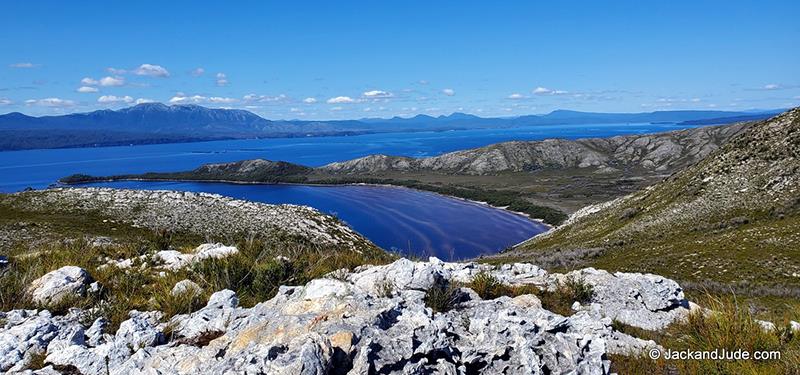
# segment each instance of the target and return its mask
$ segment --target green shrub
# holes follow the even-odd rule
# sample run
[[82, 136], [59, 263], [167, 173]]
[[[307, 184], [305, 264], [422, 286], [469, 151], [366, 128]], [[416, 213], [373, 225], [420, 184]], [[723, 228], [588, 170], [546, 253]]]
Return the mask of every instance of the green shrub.
[[465, 286], [473, 290], [483, 299], [494, 299], [500, 296], [512, 294], [510, 288], [503, 284], [493, 275], [487, 272], [480, 272], [474, 276], [472, 280], [467, 284]]
[[425, 305], [433, 310], [434, 313], [442, 313], [452, 310], [457, 305], [459, 296], [459, 288], [452, 284], [442, 280], [433, 285], [432, 287], [427, 290], [424, 299]]
[[590, 302], [593, 296], [593, 287], [580, 278], [571, 277], [567, 277], [564, 282], [559, 282], [553, 290], [542, 290], [538, 295], [544, 308], [562, 315], [569, 315], [573, 314], [572, 305], [576, 301], [582, 304]]

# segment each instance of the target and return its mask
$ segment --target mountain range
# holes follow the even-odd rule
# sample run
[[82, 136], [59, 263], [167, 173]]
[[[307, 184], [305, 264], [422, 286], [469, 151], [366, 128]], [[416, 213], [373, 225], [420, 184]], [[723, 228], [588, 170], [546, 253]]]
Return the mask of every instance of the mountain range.
[[661, 111], [641, 113], [599, 113], [559, 110], [543, 115], [531, 115], [509, 118], [486, 118], [460, 113], [437, 117], [422, 115], [405, 118], [316, 121], [296, 120], [268, 120], [246, 110], [208, 108], [196, 105], [166, 105], [159, 103], [146, 103], [117, 110], [104, 110], [55, 116], [32, 117], [17, 112], [0, 115], [0, 151], [43, 148], [81, 147], [235, 139], [341, 135], [391, 132], [436, 131], [464, 129], [495, 128], [541, 125], [597, 123], [700, 122], [706, 124], [729, 123], [741, 118], [756, 119], [769, 117], [777, 111], [766, 111], [758, 113], [718, 111]]

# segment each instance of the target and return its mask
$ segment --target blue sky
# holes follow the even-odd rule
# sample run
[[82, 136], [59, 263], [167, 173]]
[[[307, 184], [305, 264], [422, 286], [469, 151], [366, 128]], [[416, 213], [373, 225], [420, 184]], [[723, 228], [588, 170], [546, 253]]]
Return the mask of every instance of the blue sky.
[[411, 1], [317, 2], [221, 2], [159, 1], [111, 2], [17, 1], [0, 4], [0, 113], [15, 111], [37, 115], [119, 108], [143, 101], [199, 104], [214, 107], [245, 108], [271, 119], [320, 119], [407, 116], [422, 113], [436, 115], [459, 111], [486, 116], [509, 116], [548, 112], [555, 109], [630, 112], [676, 109], [725, 109], [782, 108], [800, 105], [800, 1], [680, 1], [466, 2]]

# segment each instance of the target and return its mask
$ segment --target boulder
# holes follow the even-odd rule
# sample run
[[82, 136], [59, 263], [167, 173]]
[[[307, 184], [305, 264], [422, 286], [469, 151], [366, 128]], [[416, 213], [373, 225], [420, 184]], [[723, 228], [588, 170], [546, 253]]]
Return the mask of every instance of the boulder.
[[77, 296], [86, 296], [87, 286], [93, 282], [93, 280], [87, 271], [79, 267], [73, 266], [65, 266], [56, 270], [50, 272], [32, 282], [27, 290], [33, 302], [38, 304], [45, 305], [58, 303], [65, 298]]
[[192, 281], [187, 279], [185, 279], [176, 283], [172, 289], [171, 292], [172, 295], [175, 296], [187, 294], [194, 296], [203, 292], [199, 285]]

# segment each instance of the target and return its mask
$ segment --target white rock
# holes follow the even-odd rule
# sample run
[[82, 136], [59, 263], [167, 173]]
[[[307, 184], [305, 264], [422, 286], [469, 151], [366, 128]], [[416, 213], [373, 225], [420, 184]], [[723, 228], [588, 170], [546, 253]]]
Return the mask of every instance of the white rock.
[[33, 302], [44, 305], [48, 304], [57, 303], [64, 298], [72, 296], [82, 296], [86, 294], [87, 286], [93, 281], [91, 277], [84, 269], [74, 266], [65, 266], [54, 271], [52, 271], [33, 281], [28, 288], [28, 292]]
[[218, 243], [212, 244], [203, 244], [194, 249], [195, 258], [194, 261], [198, 261], [206, 259], [213, 258], [219, 259], [233, 255], [239, 252], [237, 248], [233, 246], [226, 246], [222, 244]]
[[176, 296], [188, 293], [194, 296], [202, 293], [202, 289], [199, 285], [192, 281], [187, 279], [185, 279], [176, 283], [172, 289], [170, 293], [174, 296]]
[[175, 271], [186, 267], [192, 263], [194, 255], [190, 254], [184, 254], [178, 251], [174, 250], [164, 250], [156, 253], [154, 257], [157, 261], [161, 261], [163, 263], [163, 267], [168, 270]]
[[155, 345], [162, 342], [164, 338], [160, 329], [158, 329], [160, 317], [163, 315], [159, 312], [145, 312], [131, 311], [129, 315], [130, 319], [122, 322], [115, 336], [115, 341], [125, 343], [129, 347], [135, 349]]

